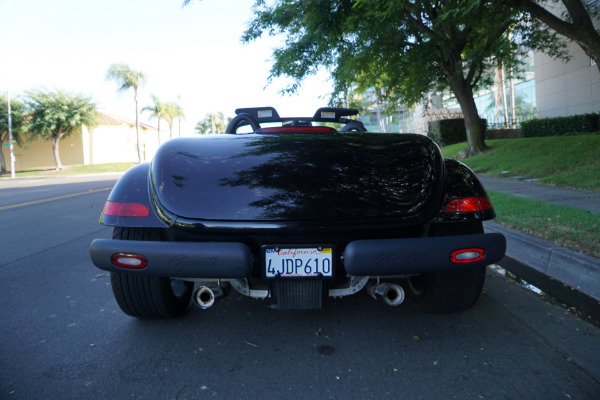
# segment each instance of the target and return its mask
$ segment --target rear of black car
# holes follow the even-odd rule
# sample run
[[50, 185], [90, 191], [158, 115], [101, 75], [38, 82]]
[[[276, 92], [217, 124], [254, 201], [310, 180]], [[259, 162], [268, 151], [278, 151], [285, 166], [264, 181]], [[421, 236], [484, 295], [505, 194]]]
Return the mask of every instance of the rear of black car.
[[[98, 267], [111, 271], [118, 286], [124, 286], [123, 280], [157, 276], [165, 282], [185, 282], [181, 304], [190, 293], [190, 282], [211, 282], [220, 289], [225, 280], [243, 295], [262, 298], [274, 307], [290, 309], [321, 308], [323, 298], [354, 294], [372, 282], [371, 294], [394, 306], [405, 292], [416, 306], [427, 311], [459, 311], [470, 307], [478, 298], [484, 279], [485, 265], [498, 261], [504, 254], [504, 237], [483, 233], [481, 221], [495, 216], [483, 189], [472, 172], [462, 164], [443, 159], [438, 147], [425, 136], [363, 133], [311, 132], [275, 132], [172, 140], [162, 146], [147, 171], [147, 192], [133, 195], [119, 182], [113, 191], [102, 219], [104, 224], [117, 226], [118, 236], [113, 240], [96, 240], [92, 245], [92, 258]], [[137, 195], [148, 209], [152, 223], [140, 227], [138, 216], [110, 215], [111, 204], [126, 203]], [[124, 311], [137, 316], [155, 316], [126, 305]], [[152, 231], [144, 237], [130, 233], [131, 229]], [[206, 304], [198, 290], [194, 296], [200, 305]]]

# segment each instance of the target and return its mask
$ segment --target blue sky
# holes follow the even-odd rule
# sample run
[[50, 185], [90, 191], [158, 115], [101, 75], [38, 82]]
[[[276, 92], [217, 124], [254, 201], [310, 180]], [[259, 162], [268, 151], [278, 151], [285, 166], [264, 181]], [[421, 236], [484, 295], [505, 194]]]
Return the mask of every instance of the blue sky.
[[324, 72], [306, 81], [298, 95], [282, 96], [277, 92], [287, 84], [283, 78], [266, 87], [272, 50], [282, 39], [266, 37], [247, 45], [241, 45], [240, 38], [250, 19], [253, 0], [196, 0], [182, 10], [180, 0], [0, 0], [0, 93], [10, 89], [12, 98], [32, 89], [59, 89], [92, 97], [100, 109], [128, 116], [134, 116], [133, 93], [116, 93], [116, 84], [105, 79], [107, 68], [114, 63], [124, 63], [143, 72], [148, 77], [139, 97], [142, 105], [150, 104], [150, 94], [155, 94], [163, 101], [176, 101], [179, 95], [186, 115], [182, 133], [191, 134], [195, 125], [206, 113], [221, 111], [233, 117], [235, 107], [274, 106], [284, 115], [312, 115], [318, 107], [326, 105], [331, 87]]

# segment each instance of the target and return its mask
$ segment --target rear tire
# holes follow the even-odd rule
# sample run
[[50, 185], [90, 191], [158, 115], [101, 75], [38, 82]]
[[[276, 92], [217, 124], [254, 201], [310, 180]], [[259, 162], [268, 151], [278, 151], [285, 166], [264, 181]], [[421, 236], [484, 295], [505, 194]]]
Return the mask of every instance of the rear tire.
[[[406, 288], [407, 296], [415, 308], [426, 312], [437, 313], [448, 313], [464, 311], [472, 307], [480, 297], [485, 279], [486, 266], [471, 268], [463, 268], [455, 270], [422, 274], [406, 280]], [[451, 231], [443, 229], [447, 232], [438, 232], [436, 236], [448, 235], [482, 233], [483, 229], [482, 224], [479, 222], [472, 224], [450, 227]]]
[[[121, 272], [110, 272], [111, 284], [114, 296], [121, 310], [128, 315], [135, 317], [151, 319], [175, 317], [184, 314], [187, 310], [194, 286], [193, 282], [172, 279], [167, 277], [148, 276]], [[114, 227], [113, 232], [113, 239], [124, 240], [146, 240], [159, 241], [163, 239], [160, 230], [147, 228], [132, 228]]]

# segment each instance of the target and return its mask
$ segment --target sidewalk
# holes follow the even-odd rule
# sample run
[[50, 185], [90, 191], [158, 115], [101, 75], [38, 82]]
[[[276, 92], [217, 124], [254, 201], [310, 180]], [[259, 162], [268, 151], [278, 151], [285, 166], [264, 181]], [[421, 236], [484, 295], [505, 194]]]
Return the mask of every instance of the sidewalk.
[[[540, 274], [529, 273], [530, 276], [542, 276], [550, 280], [556, 280], [567, 286], [580, 292], [594, 300], [600, 306], [600, 259], [576, 252], [524, 233], [503, 226], [492, 222], [485, 222], [484, 226], [486, 231], [503, 233], [507, 240], [506, 263], [509, 272], [512, 267], [523, 272], [523, 268], [529, 268]], [[586, 191], [557, 187], [536, 183], [507, 178], [499, 178], [480, 175], [478, 177], [486, 189], [547, 202], [585, 209], [595, 212], [600, 212], [600, 192]]]
[[479, 175], [478, 178], [486, 189], [502, 192], [531, 199], [578, 208], [580, 208], [600, 213], [600, 192], [572, 189], [519, 180], [510, 178], [502, 178]]

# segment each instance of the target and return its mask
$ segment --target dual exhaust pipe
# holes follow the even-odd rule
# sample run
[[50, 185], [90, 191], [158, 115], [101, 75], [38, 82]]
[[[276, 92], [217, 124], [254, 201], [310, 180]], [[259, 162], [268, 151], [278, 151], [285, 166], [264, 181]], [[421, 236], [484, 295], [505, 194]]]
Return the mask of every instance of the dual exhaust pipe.
[[[405, 295], [403, 288], [400, 285], [392, 283], [378, 283], [369, 288], [369, 292], [371, 296], [389, 306], [398, 306], [404, 301]], [[210, 287], [202, 286], [195, 290], [192, 297], [195, 305], [200, 308], [205, 310], [213, 306], [216, 295], [223, 295], [224, 293], [221, 287], [216, 288], [217, 294]]]

